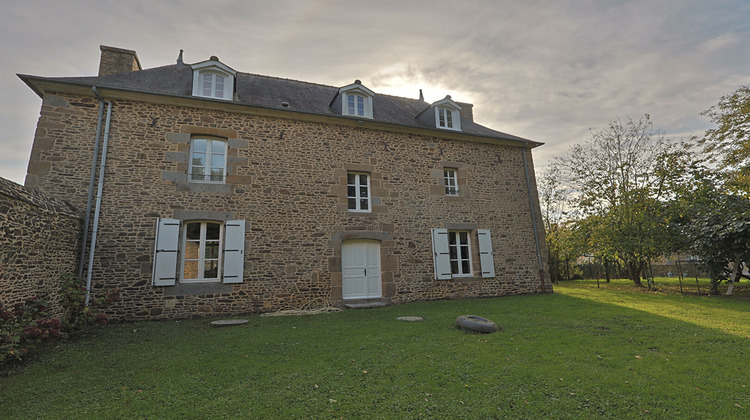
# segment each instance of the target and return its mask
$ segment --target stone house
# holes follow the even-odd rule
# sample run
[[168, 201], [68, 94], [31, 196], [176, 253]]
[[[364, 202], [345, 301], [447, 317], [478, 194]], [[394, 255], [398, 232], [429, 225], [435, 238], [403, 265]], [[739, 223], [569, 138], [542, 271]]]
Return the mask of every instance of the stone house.
[[134, 51], [102, 46], [98, 77], [56, 77], [18, 76], [43, 99], [25, 184], [27, 188], [67, 201], [78, 212], [84, 224], [79, 271], [95, 289], [121, 288], [123, 299], [111, 310], [114, 317], [127, 320], [160, 319], [269, 311], [304, 306], [404, 303], [409, 301], [552, 292], [545, 269], [544, 232], [541, 224], [531, 152], [539, 143], [490, 129], [474, 122], [471, 104], [454, 101], [450, 96], [435, 102], [378, 94], [359, 81], [337, 87], [239, 72], [215, 58], [193, 64], [184, 63], [181, 52], [175, 64], [143, 70]]

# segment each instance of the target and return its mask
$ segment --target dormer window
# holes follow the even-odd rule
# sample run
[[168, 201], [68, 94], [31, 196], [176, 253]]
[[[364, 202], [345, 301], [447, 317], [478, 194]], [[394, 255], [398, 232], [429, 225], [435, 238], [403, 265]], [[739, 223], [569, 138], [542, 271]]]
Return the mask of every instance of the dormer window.
[[223, 75], [205, 72], [201, 74], [201, 86], [202, 96], [206, 97], [210, 97], [224, 99], [224, 91], [225, 79]]
[[440, 101], [433, 103], [432, 106], [435, 110], [435, 124], [437, 128], [452, 130], [461, 131], [461, 120], [460, 113], [461, 107], [448, 96], [446, 98]]
[[353, 84], [340, 88], [339, 92], [341, 97], [342, 115], [346, 115], [373, 119], [372, 97], [374, 96], [374, 92], [362, 85], [360, 80], [356, 80]]
[[234, 86], [236, 71], [218, 61], [218, 57], [212, 56], [210, 60], [192, 65], [193, 73], [193, 96], [197, 96], [216, 99], [229, 100], [233, 100]]

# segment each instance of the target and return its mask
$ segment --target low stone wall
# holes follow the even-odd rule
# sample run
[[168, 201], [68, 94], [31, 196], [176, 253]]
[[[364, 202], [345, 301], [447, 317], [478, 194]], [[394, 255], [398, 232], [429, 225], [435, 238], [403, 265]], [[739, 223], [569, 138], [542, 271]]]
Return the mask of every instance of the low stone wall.
[[0, 178], [0, 305], [9, 306], [35, 296], [46, 299], [50, 302], [49, 315], [58, 317], [62, 315], [62, 309], [59, 303], [59, 278], [63, 273], [76, 273], [80, 233], [82, 223], [72, 206], [62, 201], [28, 189], [9, 180]]

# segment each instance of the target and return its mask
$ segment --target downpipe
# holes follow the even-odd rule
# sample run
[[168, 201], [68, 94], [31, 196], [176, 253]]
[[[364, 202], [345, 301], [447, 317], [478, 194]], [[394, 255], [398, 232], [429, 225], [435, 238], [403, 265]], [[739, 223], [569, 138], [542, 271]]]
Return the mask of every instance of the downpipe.
[[[107, 113], [103, 139], [102, 142], [101, 162], [99, 166], [99, 176], [93, 224], [92, 228], [90, 249], [86, 281], [86, 291], [85, 306], [89, 306], [91, 290], [93, 266], [95, 253], [99, 219], [101, 211], [101, 204], [107, 153], [109, 133], [111, 120], [112, 105], [111, 101], [107, 101]], [[103, 101], [96, 90], [93, 91], [101, 101]]]
[[95, 178], [100, 145], [101, 141], [101, 131], [105, 104], [103, 99], [98, 92], [96, 86], [92, 86], [93, 94], [99, 99], [99, 109], [94, 147], [89, 185], [86, 209], [85, 213], [84, 228], [77, 275], [79, 278], [83, 277], [83, 273], [88, 240], [88, 235], [95, 182]]

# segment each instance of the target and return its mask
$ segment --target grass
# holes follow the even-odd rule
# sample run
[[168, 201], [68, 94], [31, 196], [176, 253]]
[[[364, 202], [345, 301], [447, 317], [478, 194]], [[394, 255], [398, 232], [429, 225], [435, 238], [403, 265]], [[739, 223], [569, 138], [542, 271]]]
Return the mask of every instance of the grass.
[[[750, 303], [745, 299], [642, 292], [617, 281], [597, 289], [595, 280], [559, 284], [554, 295], [429, 302], [301, 317], [250, 317], [249, 325], [212, 329], [206, 320], [111, 325], [49, 348], [0, 380], [0, 417], [7, 418], [565, 418], [750, 418]], [[488, 335], [473, 335], [454, 329], [454, 319], [461, 314], [477, 314], [495, 320], [503, 331]], [[423, 316], [424, 322], [397, 322], [398, 316]]]

